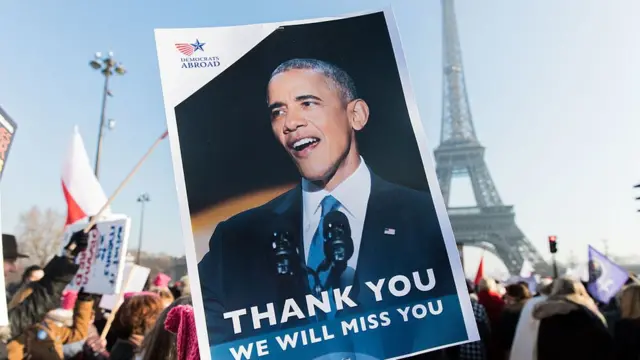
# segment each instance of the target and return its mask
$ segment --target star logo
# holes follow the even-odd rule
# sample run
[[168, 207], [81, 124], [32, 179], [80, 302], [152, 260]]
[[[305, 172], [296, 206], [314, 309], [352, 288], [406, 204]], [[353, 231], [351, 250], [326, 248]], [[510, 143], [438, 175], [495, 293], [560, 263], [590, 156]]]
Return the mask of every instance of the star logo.
[[207, 43], [200, 43], [198, 39], [196, 39], [196, 43], [190, 45], [194, 47], [194, 52], [199, 50], [204, 51], [203, 46]]
[[175, 44], [176, 47], [179, 52], [187, 56], [191, 56], [194, 52], [200, 50], [204, 52], [203, 46], [207, 43], [201, 43], [198, 38], [197, 40], [196, 38], [196, 42], [191, 44], [187, 43], [179, 43]]

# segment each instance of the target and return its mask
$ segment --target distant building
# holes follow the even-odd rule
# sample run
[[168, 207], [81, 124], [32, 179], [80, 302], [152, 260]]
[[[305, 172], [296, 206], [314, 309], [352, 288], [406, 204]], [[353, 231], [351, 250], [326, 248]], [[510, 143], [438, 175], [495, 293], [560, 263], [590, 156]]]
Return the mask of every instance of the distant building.
[[187, 267], [186, 258], [187, 257], [183, 256], [182, 257], [173, 259], [173, 263], [171, 268], [169, 271], [168, 275], [173, 279], [176, 281], [180, 279], [182, 277], [188, 274]]

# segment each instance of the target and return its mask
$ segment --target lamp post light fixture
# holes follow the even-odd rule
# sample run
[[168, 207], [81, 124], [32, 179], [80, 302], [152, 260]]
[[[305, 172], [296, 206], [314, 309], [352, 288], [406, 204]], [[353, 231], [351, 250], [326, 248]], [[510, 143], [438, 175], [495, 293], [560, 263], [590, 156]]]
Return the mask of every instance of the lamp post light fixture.
[[[105, 78], [102, 98], [102, 102], [100, 123], [94, 171], [96, 178], [98, 178], [103, 136], [103, 131], [107, 124], [105, 124], [105, 115], [107, 96], [114, 96], [109, 89], [109, 80], [111, 76], [115, 74], [119, 75], [123, 75], [127, 72], [121, 63], [116, 62], [113, 52], [109, 52], [105, 57], [101, 52], [97, 52], [94, 59], [89, 62], [89, 65], [94, 69], [100, 71]], [[115, 122], [112, 123], [113, 120], [109, 120], [109, 129], [111, 129], [115, 126]]]
[[141, 247], [142, 247], [143, 234], [144, 216], [145, 204], [150, 201], [150, 197], [148, 193], [143, 193], [137, 198], [137, 202], [141, 203], [140, 229], [138, 246], [136, 259], [136, 263], [140, 266]]
[[[635, 185], [634, 184], [634, 188], [640, 190], [640, 183], [639, 183]], [[639, 196], [635, 198], [637, 199], [635, 200], [640, 201], [640, 196]], [[639, 212], [640, 212], [640, 208], [636, 210], [638, 211]]]

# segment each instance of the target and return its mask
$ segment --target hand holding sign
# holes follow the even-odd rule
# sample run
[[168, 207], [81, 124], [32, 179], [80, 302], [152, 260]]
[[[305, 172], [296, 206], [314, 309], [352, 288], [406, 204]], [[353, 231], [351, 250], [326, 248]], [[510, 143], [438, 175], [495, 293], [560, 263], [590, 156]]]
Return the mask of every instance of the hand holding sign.
[[[79, 254], [87, 249], [89, 242], [89, 236], [88, 232], [82, 231], [76, 231], [71, 237], [68, 243], [64, 249], [66, 255], [71, 259], [75, 259]], [[96, 229], [95, 223], [91, 229], [92, 230]]]

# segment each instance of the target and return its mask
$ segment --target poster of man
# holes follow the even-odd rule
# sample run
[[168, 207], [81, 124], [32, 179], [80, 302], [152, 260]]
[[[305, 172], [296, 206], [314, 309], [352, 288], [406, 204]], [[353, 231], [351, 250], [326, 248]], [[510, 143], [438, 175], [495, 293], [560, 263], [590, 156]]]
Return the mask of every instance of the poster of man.
[[430, 157], [429, 148], [417, 110], [392, 13], [387, 10], [347, 17], [220, 28], [155, 30], [165, 104], [190, 272], [201, 348], [215, 359], [381, 359], [400, 358], [479, 338], [458, 253]]

